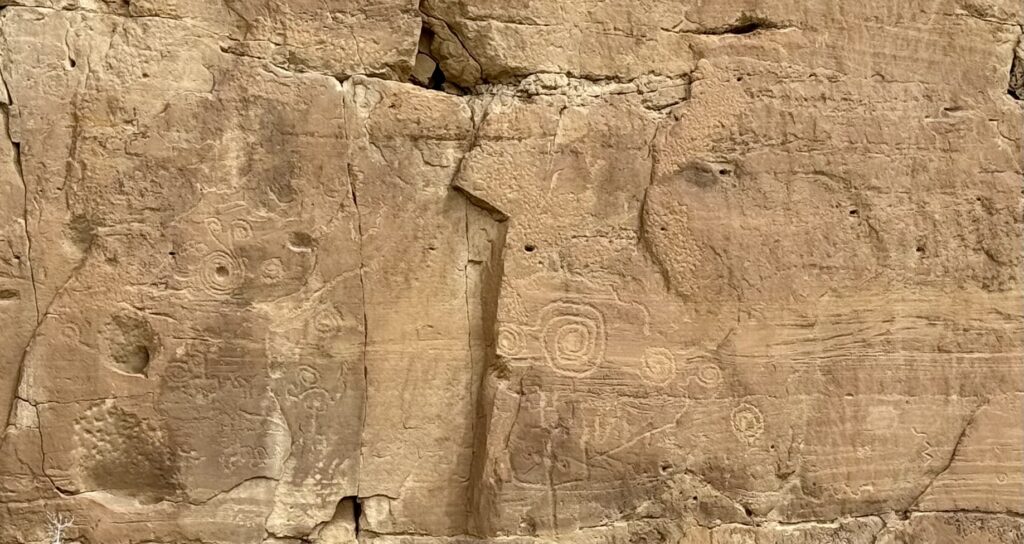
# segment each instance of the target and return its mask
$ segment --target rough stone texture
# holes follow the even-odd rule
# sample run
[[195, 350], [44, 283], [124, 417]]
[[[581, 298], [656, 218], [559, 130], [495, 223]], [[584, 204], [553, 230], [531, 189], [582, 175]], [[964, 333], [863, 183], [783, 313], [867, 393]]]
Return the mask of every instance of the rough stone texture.
[[685, 543], [1024, 543], [1024, 312], [1022, 306], [1024, 8], [1017, 0], [796, 1], [399, 0], [0, 0], [0, 249], [0, 543], [53, 543], [46, 513], [74, 515], [62, 539], [83, 544], [251, 544]]

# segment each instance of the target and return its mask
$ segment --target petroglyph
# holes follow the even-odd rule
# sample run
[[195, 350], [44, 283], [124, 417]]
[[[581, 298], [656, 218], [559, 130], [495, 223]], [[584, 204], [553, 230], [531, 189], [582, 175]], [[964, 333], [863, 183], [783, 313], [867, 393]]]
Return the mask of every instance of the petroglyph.
[[555, 303], [544, 310], [544, 326], [541, 334], [545, 358], [550, 366], [560, 372], [572, 375], [584, 375], [601, 364], [606, 342], [603, 317], [595, 308], [579, 304]]
[[763, 434], [765, 425], [764, 416], [758, 408], [748, 403], [742, 403], [731, 411], [730, 418], [733, 432], [741, 440], [751, 445]]
[[376, 0], [372, 2], [253, 0], [22, 0], [0, 2], [0, 468], [0, 543], [47, 542], [46, 513], [73, 515], [62, 542], [275, 544], [812, 543], [1021, 542], [1024, 476], [1021, 152], [1024, 8], [1014, 0], [807, 2]]

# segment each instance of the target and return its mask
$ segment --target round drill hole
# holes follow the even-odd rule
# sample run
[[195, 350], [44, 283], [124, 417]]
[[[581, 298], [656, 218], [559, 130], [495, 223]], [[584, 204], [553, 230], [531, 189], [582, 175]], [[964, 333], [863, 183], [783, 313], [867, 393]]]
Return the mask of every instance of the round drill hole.
[[536, 246], [532, 244], [528, 244], [524, 246], [524, 250], [529, 253], [531, 253], [535, 251], [536, 250]]

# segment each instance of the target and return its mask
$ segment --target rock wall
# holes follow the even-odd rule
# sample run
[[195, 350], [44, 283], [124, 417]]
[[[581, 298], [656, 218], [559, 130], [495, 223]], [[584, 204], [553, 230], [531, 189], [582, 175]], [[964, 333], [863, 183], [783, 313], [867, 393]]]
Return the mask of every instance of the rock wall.
[[247, 544], [682, 543], [1024, 543], [1024, 310], [1022, 306], [1022, 100], [1024, 93], [1023, 5], [1017, 0], [718, 0], [0, 0], [0, 156], [0, 422], [0, 543], [159, 544]]

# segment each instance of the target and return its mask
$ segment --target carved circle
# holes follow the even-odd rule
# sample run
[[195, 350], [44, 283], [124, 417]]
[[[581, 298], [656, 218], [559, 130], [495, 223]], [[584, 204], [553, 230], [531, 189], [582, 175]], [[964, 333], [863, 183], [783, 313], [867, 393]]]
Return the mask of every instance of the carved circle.
[[499, 356], [512, 357], [519, 355], [524, 351], [526, 342], [525, 335], [521, 329], [517, 326], [512, 324], [503, 324], [499, 329], [497, 337], [497, 352]]
[[708, 363], [700, 366], [697, 371], [696, 377], [698, 382], [705, 387], [715, 387], [721, 384], [722, 380], [721, 370], [716, 365]]
[[676, 364], [674, 356], [670, 350], [663, 348], [649, 348], [644, 351], [643, 362], [641, 373], [642, 377], [649, 382], [661, 385], [668, 383], [676, 374]]
[[253, 231], [251, 225], [246, 221], [241, 219], [237, 219], [231, 222], [231, 234], [233, 239], [238, 240], [250, 240], [253, 236]]
[[205, 224], [209, 232], [215, 235], [223, 232], [223, 226], [221, 222], [218, 218], [211, 217], [204, 220], [204, 224]]
[[308, 388], [318, 384], [320, 380], [320, 373], [315, 369], [307, 365], [304, 365], [298, 368], [298, 377], [301, 384]]
[[312, 319], [313, 328], [320, 334], [326, 336], [336, 335], [341, 329], [342, 325], [342, 318], [335, 309], [327, 307], [322, 309], [315, 314]]
[[606, 340], [606, 333], [603, 318], [596, 309], [586, 305], [563, 303], [556, 303], [546, 308], [546, 313], [551, 316], [545, 324], [542, 335], [544, 353], [547, 363], [558, 372], [576, 376], [582, 376], [594, 370], [601, 362], [604, 356]]
[[308, 410], [315, 413], [323, 413], [327, 411], [331, 400], [328, 392], [320, 388], [315, 388], [301, 395], [303, 406]]
[[731, 417], [731, 421], [734, 432], [740, 439], [750, 444], [760, 437], [764, 430], [764, 419], [762, 413], [754, 406], [744, 402], [732, 410]]
[[239, 261], [226, 251], [216, 250], [206, 255], [201, 265], [199, 276], [202, 287], [209, 292], [219, 295], [225, 295], [229, 294], [240, 286], [244, 279], [244, 269]]

